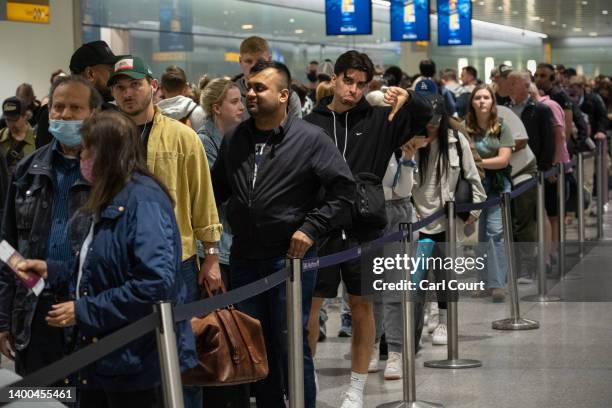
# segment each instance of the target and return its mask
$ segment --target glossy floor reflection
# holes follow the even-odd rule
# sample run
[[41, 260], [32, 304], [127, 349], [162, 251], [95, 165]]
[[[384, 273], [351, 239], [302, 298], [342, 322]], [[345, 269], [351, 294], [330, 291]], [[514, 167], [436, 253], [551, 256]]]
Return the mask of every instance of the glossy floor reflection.
[[[540, 303], [520, 301], [522, 316], [541, 322], [539, 330], [511, 332], [493, 330], [490, 322], [510, 316], [508, 303], [492, 304], [489, 298], [459, 302], [459, 357], [482, 360], [482, 367], [462, 370], [431, 369], [423, 366], [424, 361], [447, 358], [446, 346], [432, 346], [430, 335], [424, 336], [424, 347], [416, 358], [417, 399], [440, 403], [449, 408], [528, 408], [605, 408], [612, 407], [612, 241], [605, 241], [612, 237], [612, 215], [609, 211], [605, 216], [604, 242], [587, 244], [586, 257], [580, 262], [576, 261], [568, 272], [569, 280], [551, 279], [547, 281], [550, 294], [555, 294], [564, 298], [562, 302]], [[350, 369], [350, 339], [337, 338], [339, 323], [339, 303], [330, 304], [327, 340], [319, 345], [315, 361], [320, 385], [317, 407], [324, 408], [340, 407], [342, 394], [348, 385]], [[372, 408], [384, 403], [402, 398], [402, 381], [384, 381], [383, 376], [384, 362], [380, 362], [381, 371], [370, 375], [366, 386], [365, 407]], [[520, 285], [520, 296], [537, 293], [536, 283], [532, 285]], [[594, 217], [587, 221], [587, 239], [595, 238]], [[577, 238], [576, 223], [568, 227], [568, 241]]]

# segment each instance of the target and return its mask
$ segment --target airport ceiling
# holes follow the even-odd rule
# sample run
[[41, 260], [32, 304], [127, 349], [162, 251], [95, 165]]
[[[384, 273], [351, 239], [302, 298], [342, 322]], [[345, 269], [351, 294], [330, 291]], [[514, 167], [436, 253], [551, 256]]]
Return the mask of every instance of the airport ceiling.
[[[473, 15], [475, 19], [531, 30], [546, 34], [553, 38], [580, 37], [591, 37], [612, 36], [612, 0], [473, 0]], [[435, 7], [435, 0], [431, 0], [431, 4]]]

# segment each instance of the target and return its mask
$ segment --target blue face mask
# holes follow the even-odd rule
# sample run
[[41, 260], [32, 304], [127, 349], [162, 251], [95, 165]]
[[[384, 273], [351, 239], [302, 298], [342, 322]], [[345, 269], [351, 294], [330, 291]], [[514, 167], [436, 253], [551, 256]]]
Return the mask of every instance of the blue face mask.
[[83, 121], [81, 120], [74, 120], [70, 121], [50, 119], [49, 122], [49, 132], [62, 144], [69, 147], [78, 146], [81, 142], [81, 136], [80, 131]]

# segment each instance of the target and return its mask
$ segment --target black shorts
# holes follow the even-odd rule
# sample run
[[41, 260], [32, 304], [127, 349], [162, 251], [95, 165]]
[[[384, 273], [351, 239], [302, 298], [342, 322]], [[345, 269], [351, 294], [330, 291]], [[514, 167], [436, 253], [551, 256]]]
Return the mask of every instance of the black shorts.
[[[550, 217], [555, 217], [559, 215], [558, 200], [558, 190], [557, 183], [549, 183], [547, 180], [545, 183], [545, 204], [546, 214]], [[566, 203], [569, 196], [569, 183], [566, 178], [565, 191], [566, 195], [565, 199]]]
[[[367, 296], [375, 294], [373, 287], [375, 276], [371, 268], [373, 256], [382, 256], [382, 248], [372, 250], [362, 250], [362, 254], [360, 258], [355, 258], [337, 265], [321, 268], [317, 271], [317, 281], [314, 294], [314, 297], [325, 298], [336, 298], [338, 289], [341, 282], [344, 282], [348, 294], [356, 296]], [[320, 249], [318, 255], [320, 257], [337, 253], [360, 245], [361, 244], [357, 239], [350, 237], [344, 240], [339, 232], [330, 237], [327, 241]]]

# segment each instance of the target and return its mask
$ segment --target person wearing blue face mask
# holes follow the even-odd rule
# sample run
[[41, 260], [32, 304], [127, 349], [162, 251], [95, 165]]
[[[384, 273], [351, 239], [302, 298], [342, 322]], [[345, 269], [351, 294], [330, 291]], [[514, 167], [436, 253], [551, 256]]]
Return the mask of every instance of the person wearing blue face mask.
[[[79, 166], [79, 153], [81, 149], [80, 128], [83, 120], [89, 117], [102, 103], [101, 96], [86, 79], [80, 76], [66, 76], [55, 81], [50, 91], [49, 114], [49, 130], [55, 138], [53, 142], [39, 149], [18, 164], [8, 188], [7, 198], [0, 231], [0, 237], [6, 240], [26, 258], [73, 262], [76, 254], [88, 231], [89, 223], [77, 215], [77, 210], [83, 206], [89, 196], [90, 184], [82, 177]], [[13, 272], [4, 267], [0, 271], [0, 351], [7, 357], [15, 360], [15, 367], [18, 374], [25, 376], [62, 358], [74, 340], [71, 330], [49, 326], [46, 319], [55, 304], [71, 300], [69, 294], [52, 291], [48, 285], [38, 297], [15, 279]], [[71, 381], [61, 381], [62, 387]]]

